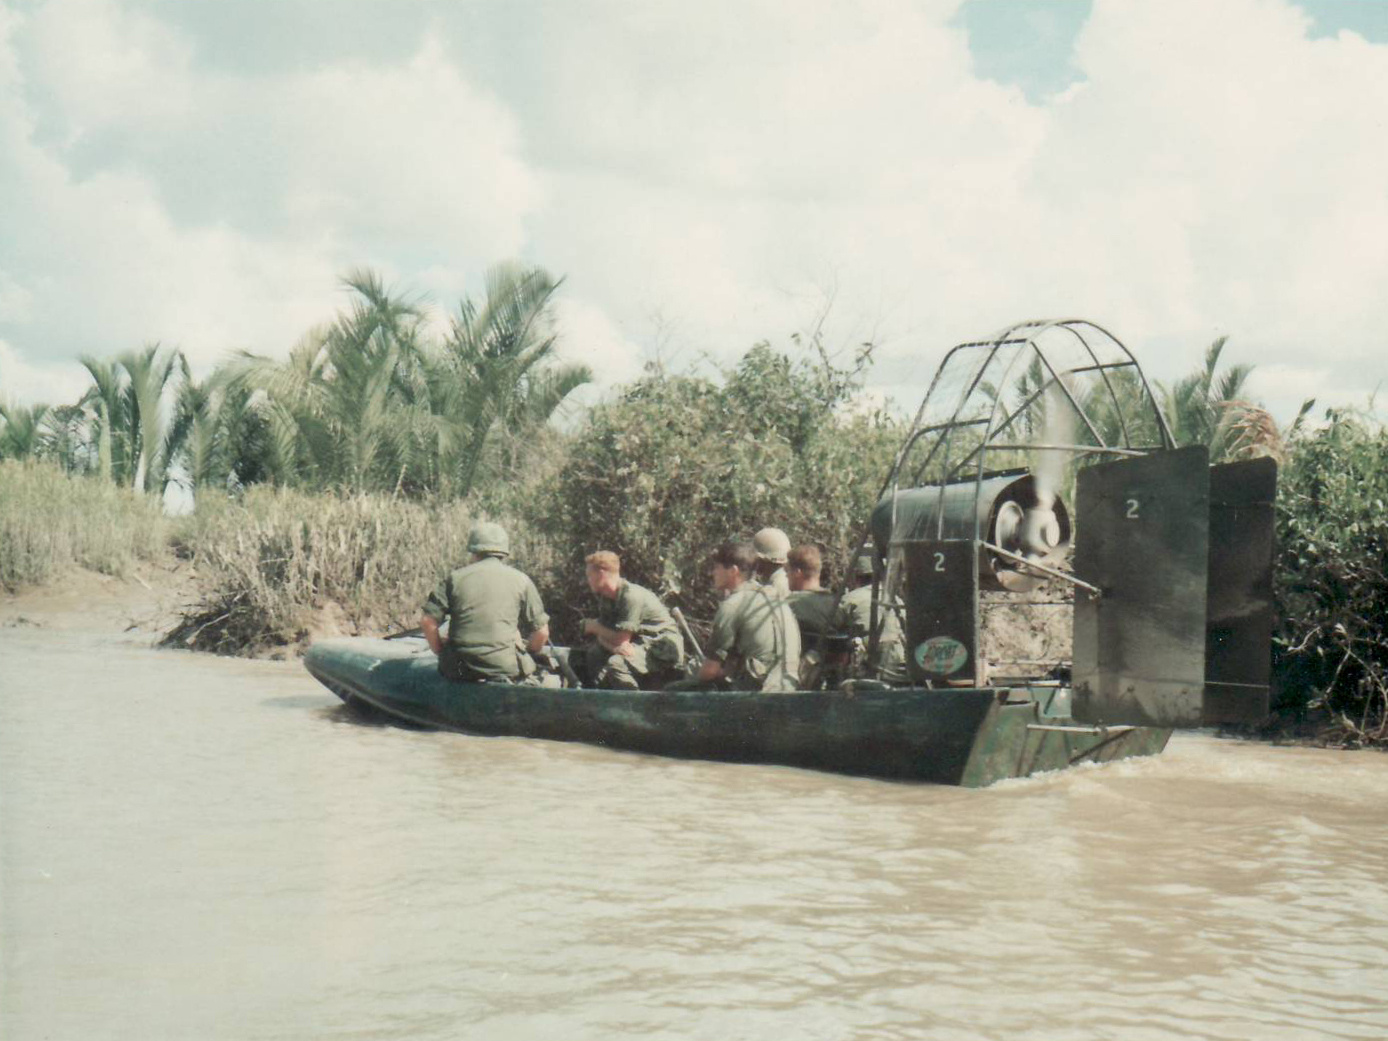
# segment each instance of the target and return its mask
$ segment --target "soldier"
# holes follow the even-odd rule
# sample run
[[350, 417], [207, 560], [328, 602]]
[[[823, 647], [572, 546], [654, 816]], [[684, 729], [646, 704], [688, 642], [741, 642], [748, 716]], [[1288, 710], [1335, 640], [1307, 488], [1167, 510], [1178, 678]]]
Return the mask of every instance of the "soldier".
[[757, 532], [752, 541], [756, 559], [755, 573], [757, 582], [766, 587], [782, 600], [788, 598], [791, 591], [785, 567], [791, 546], [788, 536], [780, 528], [766, 527]]
[[790, 591], [789, 605], [799, 624], [802, 646], [800, 684], [802, 689], [817, 689], [822, 679], [828, 651], [828, 639], [835, 631], [835, 595], [821, 586], [822, 556], [818, 547], [812, 544], [796, 546], [789, 554], [786, 562]]
[[[468, 547], [473, 561], [448, 573], [425, 604], [420, 626], [430, 647], [439, 656], [439, 671], [445, 678], [469, 682], [493, 681], [521, 682], [537, 670], [533, 658], [549, 641], [548, 618], [534, 584], [528, 576], [504, 563], [509, 553], [509, 539], [504, 529], [496, 523], [478, 522], [469, 532]], [[440, 636], [439, 628], [446, 618], [449, 624], [446, 640]]]
[[794, 692], [800, 663], [800, 633], [791, 609], [766, 587], [749, 581], [758, 561], [753, 545], [741, 541], [722, 544], [712, 556], [713, 584], [725, 597], [715, 616], [703, 663], [695, 679], [673, 685], [676, 689], [720, 685], [737, 689], [770, 692]]
[[790, 594], [790, 605], [800, 624], [802, 635], [811, 632], [824, 635], [833, 631], [835, 595], [822, 587], [822, 553], [816, 545], [804, 544], [793, 549], [788, 555], [787, 572]]
[[870, 662], [865, 659], [866, 648], [870, 646], [874, 555], [869, 551], [862, 554], [854, 561], [853, 572], [854, 587], [841, 598], [834, 628], [859, 638], [865, 653], [859, 657], [854, 670], [859, 676], [873, 676], [889, 683], [907, 683], [904, 642], [900, 620], [885, 598], [879, 600], [877, 607], [878, 643], [875, 659]]
[[598, 616], [582, 620], [583, 633], [594, 638], [593, 643], [569, 659], [584, 685], [608, 689], [639, 689], [642, 685], [672, 678], [677, 674], [683, 658], [681, 635], [669, 611], [654, 592], [620, 577], [620, 558], [611, 551], [599, 551], [585, 557], [586, 577], [590, 590], [599, 597]]

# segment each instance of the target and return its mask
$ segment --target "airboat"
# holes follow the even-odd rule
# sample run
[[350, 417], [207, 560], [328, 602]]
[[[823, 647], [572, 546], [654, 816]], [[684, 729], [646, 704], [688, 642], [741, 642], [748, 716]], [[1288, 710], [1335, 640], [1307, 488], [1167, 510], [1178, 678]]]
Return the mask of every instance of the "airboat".
[[894, 459], [859, 544], [875, 558], [869, 662], [889, 611], [905, 633], [908, 684], [901, 686], [861, 679], [792, 695], [726, 690], [651, 692], [454, 683], [443, 679], [423, 641], [352, 638], [316, 642], [304, 656], [307, 670], [340, 697], [410, 723], [471, 733], [581, 742], [656, 755], [781, 765], [895, 779], [978, 786], [1069, 766], [1160, 753], [1174, 728], [1260, 721], [1268, 711], [1275, 462], [1261, 458], [1211, 466], [1205, 446], [1177, 446], [1151, 385], [1130, 350], [1108, 331], [1084, 319], [1023, 321], [987, 339], [960, 343], [945, 355]]

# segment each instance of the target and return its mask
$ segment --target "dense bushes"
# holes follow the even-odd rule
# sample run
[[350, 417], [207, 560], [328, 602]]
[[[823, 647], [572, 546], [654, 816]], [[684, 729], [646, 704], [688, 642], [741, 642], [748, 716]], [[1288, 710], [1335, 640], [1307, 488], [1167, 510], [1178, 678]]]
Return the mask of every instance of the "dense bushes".
[[1388, 494], [1388, 429], [1371, 417], [1344, 410], [1330, 410], [1323, 427], [1298, 427], [1289, 442], [1289, 456], [1281, 471], [1278, 510], [1279, 556], [1275, 570], [1278, 626], [1273, 648], [1280, 711], [1299, 716], [1322, 706], [1332, 713], [1346, 742], [1388, 741]]
[[[447, 568], [466, 560], [465, 536], [474, 516], [499, 518], [512, 531], [516, 563], [534, 577], [555, 620], [556, 639], [575, 638], [574, 622], [589, 606], [582, 557], [600, 547], [621, 553], [628, 575], [683, 606], [694, 619], [711, 617], [715, 602], [705, 564], [711, 547], [769, 524], [824, 547], [831, 569], [840, 568], [857, 539], [901, 435], [900, 424], [884, 413], [851, 409], [866, 357], [845, 369], [818, 353], [797, 361], [763, 344], [750, 350], [735, 368], [708, 378], [653, 369], [591, 412], [575, 431], [535, 430], [504, 481], [490, 482], [463, 502], [381, 495], [329, 496], [254, 486], [241, 499], [200, 495], [196, 515], [176, 523], [176, 545], [195, 565], [206, 600], [174, 636], [195, 647], [242, 652], [295, 641], [314, 630], [382, 632], [414, 626], [424, 596]], [[1370, 415], [1331, 410], [1322, 425], [1298, 423], [1290, 433], [1280, 477], [1276, 577], [1278, 626], [1274, 642], [1275, 706], [1284, 718], [1317, 720], [1327, 711], [1348, 743], [1388, 742], [1388, 430]], [[71, 563], [114, 574], [161, 551], [167, 526], [155, 499], [39, 463], [0, 462], [0, 584], [10, 589], [43, 581]]]
[[[554, 616], [557, 638], [576, 638], [574, 621], [590, 607], [582, 557], [600, 547], [622, 553], [628, 575], [685, 605], [695, 617], [711, 617], [714, 604], [705, 562], [713, 545], [774, 523], [796, 539], [817, 541], [837, 563], [851, 550], [900, 435], [885, 413], [846, 414], [867, 357], [840, 369], [820, 353], [798, 363], [762, 344], [716, 381], [654, 370], [596, 409], [568, 436], [549, 430], [531, 438], [514, 480], [489, 484], [462, 501], [375, 494], [317, 494], [265, 485], [251, 487], [238, 497], [201, 494], [195, 514], [175, 522], [174, 545], [193, 564], [204, 600], [169, 638], [180, 644], [224, 652], [254, 652], [296, 642], [315, 631], [382, 632], [413, 627], [423, 599], [445, 570], [466, 560], [466, 534], [474, 516], [500, 519], [512, 533], [515, 563], [533, 576]], [[138, 505], [156, 522], [133, 525], [154, 544], [160, 540], [156, 500], [48, 471], [50, 480], [83, 485], [93, 502], [118, 496]], [[66, 508], [76, 527], [99, 532], [98, 509]], [[31, 568], [13, 578], [17, 584], [47, 577]]]
[[415, 501], [378, 495], [338, 497], [252, 487], [241, 501], [202, 497], [196, 515], [180, 523], [179, 544], [196, 566], [206, 601], [173, 636], [176, 641], [213, 650], [251, 650], [297, 641], [316, 629], [380, 632], [413, 627], [423, 598], [445, 570], [466, 561], [466, 534], [474, 515], [500, 518], [512, 534], [515, 563], [534, 578], [554, 618], [556, 639], [576, 639], [576, 621], [590, 607], [582, 558], [597, 548], [612, 548], [624, 556], [626, 574], [708, 618], [714, 601], [704, 565], [711, 547], [728, 537], [746, 537], [767, 523], [784, 527], [797, 540], [817, 540], [840, 559], [850, 551], [899, 436], [892, 421], [880, 414], [844, 416], [841, 407], [857, 387], [858, 368], [838, 369], [825, 359], [794, 364], [784, 355], [760, 345], [720, 382], [654, 371], [593, 412], [574, 434], [532, 445], [525, 479], [480, 490], [465, 502]]
[[[616, 399], [593, 410], [587, 425], [574, 438], [559, 482], [542, 520], [563, 570], [550, 585], [557, 604], [582, 606], [588, 597], [583, 574], [583, 555], [603, 547], [622, 556], [625, 573], [701, 617], [711, 617], [715, 604], [705, 563], [712, 548], [727, 538], [747, 538], [766, 524], [784, 528], [795, 542], [818, 541], [837, 564], [851, 551], [901, 435], [895, 422], [882, 413], [845, 415], [843, 407], [856, 390], [861, 364], [839, 369], [823, 356], [798, 363], [764, 345], [758, 345], [721, 382], [655, 370], [622, 391]], [[561, 632], [572, 622], [573, 610], [555, 611]]]
[[164, 551], [165, 526], [158, 500], [100, 480], [66, 474], [53, 463], [30, 461], [0, 460], [0, 585], [11, 592], [21, 586], [41, 583], [74, 564], [107, 574], [124, 574], [137, 560], [153, 558]]

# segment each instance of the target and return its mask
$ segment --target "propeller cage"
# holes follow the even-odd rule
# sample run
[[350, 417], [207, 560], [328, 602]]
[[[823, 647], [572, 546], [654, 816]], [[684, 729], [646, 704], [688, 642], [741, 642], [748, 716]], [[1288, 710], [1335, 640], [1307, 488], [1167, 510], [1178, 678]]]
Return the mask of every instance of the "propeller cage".
[[[860, 545], [875, 547], [874, 617], [901, 612], [911, 679], [920, 685], [1022, 686], [1073, 683], [1073, 716], [1092, 723], [1171, 726], [1258, 721], [1268, 712], [1270, 674], [1272, 521], [1277, 466], [1266, 458], [1211, 467], [1204, 447], [1178, 448], [1141, 368], [1125, 346], [1104, 329], [1082, 319], [1021, 322], [990, 339], [958, 344], [944, 358], [887, 478]], [[998, 625], [985, 624], [983, 613], [1004, 606], [1027, 612], [1063, 608], [1073, 602], [1073, 644], [1068, 653], [1035, 659], [996, 651]], [[1016, 628], [1040, 631], [1047, 625], [1012, 613], [996, 616]], [[1075, 519], [1059, 490], [1074, 487]]]

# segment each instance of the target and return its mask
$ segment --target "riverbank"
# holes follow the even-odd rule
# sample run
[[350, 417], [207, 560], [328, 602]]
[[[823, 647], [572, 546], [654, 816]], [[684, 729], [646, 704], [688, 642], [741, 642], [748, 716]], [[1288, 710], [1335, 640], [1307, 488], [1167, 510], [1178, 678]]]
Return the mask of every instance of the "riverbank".
[[[205, 611], [207, 594], [194, 565], [170, 552], [154, 560], [145, 560], [116, 576], [75, 566], [51, 576], [48, 581], [10, 593], [0, 592], [0, 628], [52, 632], [55, 644], [86, 635], [143, 646], [168, 646], [198, 648], [192, 620]], [[278, 646], [261, 646], [255, 653], [240, 655], [277, 661], [297, 657], [313, 639], [358, 634], [338, 604], [329, 604], [315, 611], [301, 640]]]
[[169, 554], [162, 559], [142, 562], [122, 576], [106, 574], [75, 566], [54, 575], [42, 584], [26, 587], [15, 593], [0, 593], [0, 627], [51, 630], [56, 636], [87, 632], [110, 636], [122, 635], [134, 643], [156, 644], [171, 631], [197, 596], [196, 576], [186, 563]]
[[[85, 473], [65, 473], [53, 464], [0, 460], [0, 587], [12, 593], [47, 583], [76, 564], [107, 575], [130, 575], [172, 551], [196, 569], [200, 589], [172, 635], [176, 646], [247, 657], [288, 656], [316, 634], [386, 634], [414, 627], [423, 600], [447, 569], [466, 559], [466, 533], [475, 519], [499, 520], [511, 533], [514, 562], [537, 582], [558, 643], [575, 639], [589, 602], [582, 561], [598, 546], [620, 553], [628, 577], [655, 590], [695, 623], [712, 618], [717, 602], [707, 576], [707, 550], [732, 533], [749, 533], [773, 518], [797, 540], [823, 546], [829, 569], [825, 584], [836, 585], [874, 503], [872, 489], [895, 448], [892, 429], [841, 417], [820, 423], [803, 410], [787, 416], [765, 407], [770, 402], [817, 400], [803, 379], [776, 382], [774, 358], [754, 351], [723, 385], [655, 374], [626, 389], [620, 407], [595, 410], [575, 451], [557, 448], [540, 465], [460, 499], [430, 494], [391, 472], [391, 493], [331, 490], [306, 479], [279, 483], [257, 478], [228, 495], [212, 487], [198, 489], [192, 514], [164, 517], [157, 499]], [[1291, 427], [1279, 478], [1272, 586], [1275, 618], [1271, 647], [1276, 728], [1333, 728], [1336, 744], [1388, 746], [1388, 582], [1383, 565], [1388, 474], [1382, 465], [1388, 434], [1379, 421], [1351, 412], [1331, 411], [1324, 422]], [[1068, 658], [1068, 624], [1033, 626], [1000, 607], [983, 620], [991, 659], [1062, 660]], [[757, 484], [729, 477], [757, 472], [780, 476]], [[793, 448], [806, 429], [826, 436]]]

